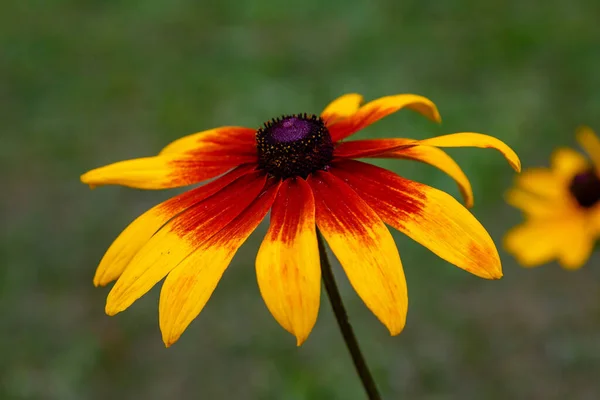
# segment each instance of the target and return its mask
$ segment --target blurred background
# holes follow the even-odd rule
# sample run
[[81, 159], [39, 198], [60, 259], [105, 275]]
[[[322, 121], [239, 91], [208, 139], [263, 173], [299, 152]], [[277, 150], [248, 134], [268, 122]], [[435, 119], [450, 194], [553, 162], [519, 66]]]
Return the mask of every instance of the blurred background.
[[[151, 155], [179, 136], [222, 125], [258, 126], [264, 121], [284, 113], [319, 112], [330, 100], [346, 92], [360, 92], [368, 99], [396, 93], [416, 93], [432, 98], [445, 120], [440, 127], [407, 110], [363, 130], [359, 137], [425, 137], [461, 131], [484, 132], [504, 140], [519, 153], [525, 167], [544, 165], [555, 146], [575, 146], [573, 132], [582, 123], [600, 130], [600, 2], [593, 0], [563, 0], [535, 2], [489, 0], [391, 1], [306, 0], [296, 5], [273, 0], [199, 1], [184, 0], [76, 1], [11, 0], [2, 3], [0, 15], [0, 161], [2, 192], [0, 199], [0, 399], [365, 399], [325, 296], [316, 327], [306, 344], [297, 349], [294, 338], [279, 327], [264, 305], [255, 282], [254, 257], [266, 228], [264, 224], [241, 249], [202, 314], [172, 348], [164, 349], [157, 324], [158, 287], [116, 318], [103, 314], [108, 288], [93, 288], [92, 279], [97, 263], [113, 239], [141, 212], [182, 190], [150, 192], [106, 186], [92, 191], [79, 182], [79, 175], [89, 169], [123, 159]], [[554, 263], [535, 269], [522, 269], [501, 249], [505, 278], [487, 282], [448, 264], [409, 239], [395, 233], [409, 285], [410, 307], [407, 327], [401, 335], [393, 338], [357, 298], [337, 264], [336, 271], [351, 320], [385, 399], [600, 399], [600, 272], [597, 255], [579, 272], [567, 272]], [[488, 149], [449, 149], [472, 180], [476, 202], [473, 212], [491, 232], [500, 249], [503, 233], [522, 219], [519, 213], [504, 203], [502, 195], [515, 177], [500, 155]], [[439, 171], [422, 164], [399, 160], [380, 163], [405, 176], [459, 195], [454, 183]]]

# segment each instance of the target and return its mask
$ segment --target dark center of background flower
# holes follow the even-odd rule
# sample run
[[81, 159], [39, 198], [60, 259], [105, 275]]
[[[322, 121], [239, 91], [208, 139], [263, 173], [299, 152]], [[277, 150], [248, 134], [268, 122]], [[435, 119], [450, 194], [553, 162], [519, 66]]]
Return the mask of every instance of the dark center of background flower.
[[600, 178], [594, 170], [595, 169], [590, 169], [575, 176], [571, 182], [569, 189], [571, 193], [582, 208], [589, 208], [600, 202]]
[[256, 133], [257, 146], [259, 161], [259, 167], [276, 177], [283, 178], [298, 176], [305, 178], [311, 173], [324, 168], [330, 163], [333, 157], [333, 145], [330, 134], [322, 119], [314, 115], [300, 114], [298, 115], [284, 116], [267, 122]]

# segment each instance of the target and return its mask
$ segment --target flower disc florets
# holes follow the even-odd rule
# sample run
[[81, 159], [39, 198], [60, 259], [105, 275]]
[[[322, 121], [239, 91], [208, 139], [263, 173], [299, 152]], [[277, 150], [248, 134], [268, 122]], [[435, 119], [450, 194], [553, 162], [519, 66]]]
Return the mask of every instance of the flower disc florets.
[[591, 208], [600, 201], [600, 178], [594, 170], [590, 169], [575, 176], [571, 182], [569, 189], [571, 193], [579, 205], [584, 208]]
[[305, 178], [311, 173], [326, 168], [330, 163], [333, 157], [333, 145], [330, 133], [320, 117], [306, 114], [296, 114], [277, 118], [265, 123], [256, 133], [259, 167], [275, 177], [284, 178], [297, 176]]

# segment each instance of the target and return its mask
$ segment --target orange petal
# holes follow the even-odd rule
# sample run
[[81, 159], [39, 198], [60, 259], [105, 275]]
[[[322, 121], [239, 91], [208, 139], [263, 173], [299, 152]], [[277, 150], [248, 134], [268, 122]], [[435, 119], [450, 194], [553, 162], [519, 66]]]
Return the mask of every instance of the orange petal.
[[119, 185], [142, 189], [161, 189], [179, 187], [201, 182], [220, 175], [237, 166], [252, 161], [251, 157], [227, 158], [223, 159], [219, 157], [204, 160], [195, 156], [176, 154], [168, 154], [159, 156], [134, 159], [115, 163], [89, 171], [81, 176], [81, 181], [93, 188], [102, 185]]
[[360, 197], [341, 180], [327, 172], [319, 171], [310, 176], [308, 181], [314, 193], [316, 205], [316, 224], [344, 269], [353, 287], [367, 306], [389, 330], [392, 335], [400, 333], [405, 325], [408, 303], [406, 283], [399, 255], [391, 234], [380, 218]]
[[330, 133], [334, 142], [341, 140], [349, 136], [383, 118], [403, 108], [408, 108], [418, 112], [433, 121], [440, 122], [441, 118], [435, 104], [428, 99], [422, 96], [411, 94], [399, 94], [401, 95], [388, 96], [377, 99], [365, 104], [354, 114], [329, 126]]
[[304, 342], [310, 333], [317, 319], [320, 297], [320, 282], [321, 274], [315, 222], [315, 203], [310, 186], [302, 178], [290, 178], [282, 184], [272, 209], [269, 229], [262, 243], [256, 259], [256, 270], [259, 287], [263, 298], [271, 313], [284, 329], [296, 336], [298, 346]]
[[226, 157], [246, 155], [251, 157], [256, 155], [255, 129], [233, 126], [225, 126], [197, 133], [183, 137], [172, 142], [160, 151], [160, 155], [173, 154], [191, 153], [197, 156], [204, 156], [208, 157], [213, 156]]
[[324, 121], [326, 125], [330, 124], [338, 120], [346, 118], [354, 114], [359, 109], [360, 105], [363, 101], [363, 97], [359, 94], [351, 93], [353, 94], [346, 94], [339, 97], [333, 101], [325, 108], [321, 114], [321, 117]]
[[596, 168], [596, 170], [600, 172], [600, 141], [599, 139], [591, 128], [585, 126], [579, 128], [576, 135], [577, 139], [581, 146], [587, 153], [594, 164]]
[[418, 141], [415, 144], [439, 147], [468, 147], [489, 148], [497, 150], [503, 155], [514, 170], [520, 172], [521, 168], [521, 164], [518, 156], [512, 149], [503, 142], [498, 139], [491, 136], [478, 133], [466, 132], [461, 133], [457, 133], [440, 136]]
[[237, 250], [261, 222], [272, 205], [279, 186], [279, 181], [269, 186], [235, 219], [213, 236], [199, 245], [195, 251], [186, 258], [167, 276], [161, 291], [159, 306], [159, 321], [164, 343], [168, 347], [177, 341], [186, 328], [199, 314], [212, 294], [223, 274]]
[[358, 161], [344, 160], [335, 164], [330, 172], [348, 183], [365, 202], [387, 223], [426, 247], [445, 260], [480, 277], [488, 279], [499, 279], [502, 275], [500, 261], [495, 245], [487, 232], [472, 214], [451, 196], [441, 191], [419, 183], [402, 178], [390, 171]]
[[132, 222], [114, 241], [104, 255], [96, 271], [94, 278], [94, 285], [103, 286], [118, 278], [140, 248], [168, 221], [180, 213], [219, 191], [240, 177], [250, 172], [255, 167], [249, 166], [238, 167], [238, 168], [210, 183], [181, 194], [162, 203], [152, 208]]
[[238, 216], [256, 197], [262, 190], [266, 177], [260, 172], [254, 172], [236, 180], [212, 196], [195, 205], [171, 220], [155, 233], [135, 255], [108, 295], [106, 307], [106, 314], [113, 315], [126, 309], [136, 300], [147, 292], [195, 250]]
[[455, 180], [464, 199], [467, 207], [473, 207], [473, 194], [470, 182], [458, 164], [446, 153], [442, 150], [434, 147], [424, 146], [405, 146], [417, 142], [413, 139], [373, 139], [371, 140], [359, 140], [340, 143], [335, 150], [335, 156], [341, 158], [359, 158], [363, 157], [382, 158], [410, 159], [428, 164], [438, 168], [447, 174]]

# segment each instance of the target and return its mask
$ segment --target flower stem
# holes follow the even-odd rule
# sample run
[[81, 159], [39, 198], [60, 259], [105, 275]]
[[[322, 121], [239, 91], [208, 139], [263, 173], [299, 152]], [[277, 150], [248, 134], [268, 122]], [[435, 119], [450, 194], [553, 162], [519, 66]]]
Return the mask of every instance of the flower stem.
[[369, 400], [381, 400], [378, 390], [358, 344], [356, 337], [351, 326], [336, 283], [329, 260], [326, 253], [324, 241], [321, 233], [317, 231], [318, 244], [320, 257], [321, 269], [325, 288], [339, 327], [354, 364], [356, 370], [360, 378]]

